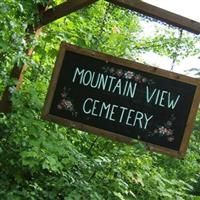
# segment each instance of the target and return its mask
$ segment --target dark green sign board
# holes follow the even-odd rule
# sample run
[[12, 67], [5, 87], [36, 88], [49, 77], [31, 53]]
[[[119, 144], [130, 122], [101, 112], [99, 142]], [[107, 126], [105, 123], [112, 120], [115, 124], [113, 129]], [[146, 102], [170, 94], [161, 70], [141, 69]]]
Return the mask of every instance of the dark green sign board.
[[148, 144], [152, 150], [154, 150], [169, 154], [173, 156], [182, 157], [186, 151], [193, 124], [198, 107], [200, 96], [198, 92], [200, 85], [200, 81], [196, 79], [141, 64], [84, 49], [63, 43], [57, 60], [46, 101], [43, 115], [45, 119], [82, 130], [88, 131], [114, 139], [126, 142], [130, 142], [134, 139], [138, 139]]

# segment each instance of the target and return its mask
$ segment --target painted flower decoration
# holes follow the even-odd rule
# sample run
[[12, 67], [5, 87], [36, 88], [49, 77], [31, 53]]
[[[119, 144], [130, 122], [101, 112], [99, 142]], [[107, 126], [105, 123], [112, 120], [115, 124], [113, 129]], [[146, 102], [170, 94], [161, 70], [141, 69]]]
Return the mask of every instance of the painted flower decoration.
[[119, 69], [116, 71], [116, 75], [119, 77], [122, 77], [124, 73], [123, 74], [123, 70]]
[[61, 109], [66, 110], [73, 111], [73, 105], [71, 101], [70, 100], [62, 99], [60, 103], [57, 107], [59, 110], [63, 110]]
[[167, 121], [167, 126], [172, 126], [172, 121]]
[[166, 134], [168, 136], [172, 136], [174, 133], [172, 129], [167, 129]]
[[175, 114], [172, 114], [169, 119], [165, 124], [164, 122], [164, 125], [159, 126], [153, 130], [153, 131], [149, 133], [149, 136], [156, 136], [156, 135], [161, 137], [171, 143], [174, 142], [175, 138], [175, 134], [173, 128], [172, 130], [173, 122], [176, 118], [174, 115]]
[[158, 131], [159, 134], [164, 135], [166, 132], [167, 131], [165, 127], [163, 127], [163, 126], [159, 128]]
[[73, 105], [71, 101], [69, 100], [63, 99], [61, 103], [66, 110], [70, 110], [71, 112], [73, 109]]
[[67, 96], [67, 94], [65, 90], [61, 93], [61, 97], [64, 98], [68, 97]]
[[175, 138], [174, 137], [174, 131], [172, 129], [162, 126], [161, 127], [154, 129], [153, 134], [154, 135], [158, 135], [162, 137], [165, 136], [169, 142], [173, 142]]
[[132, 79], [132, 78], [134, 75], [134, 73], [130, 71], [126, 71], [128, 72], [125, 72], [124, 77], [127, 79]]
[[151, 78], [148, 82], [149, 85], [155, 84], [155, 83]]
[[110, 71], [111, 75], [112, 74], [116, 71], [115, 70], [112, 66], [109, 71]]
[[66, 88], [64, 88], [60, 95], [61, 95], [61, 100], [59, 104], [57, 105], [57, 109], [60, 110], [65, 110], [71, 112], [73, 116], [77, 116], [78, 113], [75, 111], [72, 101], [69, 97], [69, 91], [71, 90], [67, 91], [66, 92]]
[[173, 130], [171, 129], [165, 128], [167, 127], [161, 126], [163, 127], [158, 128], [157, 132], [163, 135], [172, 135], [173, 134]]
[[131, 79], [135, 81], [135, 82], [151, 85], [155, 83], [152, 79], [149, 79], [145, 77], [138, 73], [133, 73], [135, 72], [125, 70], [118, 68], [117, 69], [113, 67], [109, 68], [111, 67], [103, 67], [104, 72], [107, 73], [114, 75], [120, 78], [125, 78], [131, 80]]
[[137, 74], [134, 78], [134, 79], [136, 82], [140, 82], [142, 80], [142, 76], [139, 74]]
[[175, 138], [173, 137], [169, 137], [168, 140], [169, 142], [173, 142]]
[[64, 108], [59, 104], [58, 103], [57, 108], [58, 110], [62, 110]]
[[143, 83], [146, 83], [148, 81], [147, 78], [143, 77], [142, 80]]

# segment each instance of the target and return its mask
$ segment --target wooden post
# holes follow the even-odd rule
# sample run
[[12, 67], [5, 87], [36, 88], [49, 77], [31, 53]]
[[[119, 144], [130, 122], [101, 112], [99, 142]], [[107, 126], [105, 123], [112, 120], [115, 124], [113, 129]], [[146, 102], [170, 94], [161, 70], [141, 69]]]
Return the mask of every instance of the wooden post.
[[[30, 35], [31, 34], [35, 32], [35, 37], [39, 37], [40, 34], [43, 26], [71, 13], [80, 9], [88, 5], [97, 1], [98, 0], [77, 0], [75, 1], [71, 0], [57, 6], [54, 8], [48, 9], [48, 4], [46, 7], [40, 6], [38, 6], [39, 13], [41, 18], [41, 22], [40, 23], [37, 27], [35, 31], [34, 32], [34, 27], [30, 27], [27, 31]], [[6, 113], [10, 113], [12, 109], [11, 95], [12, 95], [9, 89], [9, 87], [6, 87], [3, 93], [2, 100], [1, 98], [0, 105], [0, 112]], [[24, 63], [23, 66], [19, 66], [15, 65], [12, 70], [10, 76], [10, 78], [16, 79], [18, 81], [16, 85], [15, 86], [17, 91], [19, 89], [22, 84], [23, 80], [23, 73], [24, 73], [26, 69], [26, 65]], [[27, 51], [27, 56], [32, 56], [33, 50], [34, 49], [31, 49]], [[30, 38], [26, 38], [27, 42]]]

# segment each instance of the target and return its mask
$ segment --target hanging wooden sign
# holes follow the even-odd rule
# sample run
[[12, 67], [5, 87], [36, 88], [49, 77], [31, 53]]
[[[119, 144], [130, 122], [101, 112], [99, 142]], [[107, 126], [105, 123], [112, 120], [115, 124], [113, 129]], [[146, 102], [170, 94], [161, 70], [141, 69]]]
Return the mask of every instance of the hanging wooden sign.
[[53, 74], [45, 104], [43, 114], [44, 119], [82, 130], [88, 131], [106, 137], [124, 142], [131, 143], [132, 139], [136, 139], [146, 143], [150, 146], [150, 149], [178, 157], [183, 157], [186, 151], [194, 122], [200, 99], [200, 81], [196, 79], [185, 76], [138, 63], [122, 59], [73, 46], [68, 44], [62, 43]]

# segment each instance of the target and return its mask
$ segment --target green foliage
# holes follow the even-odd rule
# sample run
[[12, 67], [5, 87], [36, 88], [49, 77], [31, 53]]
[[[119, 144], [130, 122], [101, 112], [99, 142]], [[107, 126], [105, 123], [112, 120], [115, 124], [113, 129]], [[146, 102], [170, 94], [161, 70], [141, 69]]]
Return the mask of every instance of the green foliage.
[[[187, 199], [196, 200], [200, 199], [200, 134], [200, 112], [197, 117], [187, 156], [184, 160], [178, 160], [162, 155], [146, 151], [145, 147], [138, 143], [130, 146], [95, 136], [91, 134], [49, 123], [41, 119], [41, 112], [47, 89], [60, 42], [64, 41], [84, 47], [131, 59], [135, 58], [143, 51], [151, 50], [163, 55], [172, 56], [171, 52], [175, 48], [174, 44], [177, 39], [174, 29], [166, 33], [158, 32], [153, 38], [147, 37], [138, 37], [142, 32], [138, 16], [133, 13], [109, 4], [104, 1], [99, 1], [93, 5], [79, 11], [57, 21], [45, 27], [40, 37], [37, 41], [29, 34], [30, 42], [24, 41], [27, 36], [26, 28], [38, 22], [36, 3], [44, 4], [48, 1], [3, 0], [0, 4], [0, 39], [0, 92], [5, 85], [13, 85], [13, 80], [10, 80], [8, 75], [13, 65], [17, 63], [19, 67], [24, 63], [28, 64], [23, 86], [19, 92], [13, 92], [12, 102], [14, 106], [12, 113], [6, 115], [0, 114], [0, 200], [43, 200], [50, 199], [79, 200], [85, 199], [98, 200], [130, 200], [134, 199], [147, 200], [175, 200]], [[194, 47], [195, 39], [184, 33], [181, 56], [198, 53]], [[24, 53], [31, 47], [35, 47], [33, 58], [27, 58]], [[63, 1], [53, 1], [52, 6], [59, 4]]]

